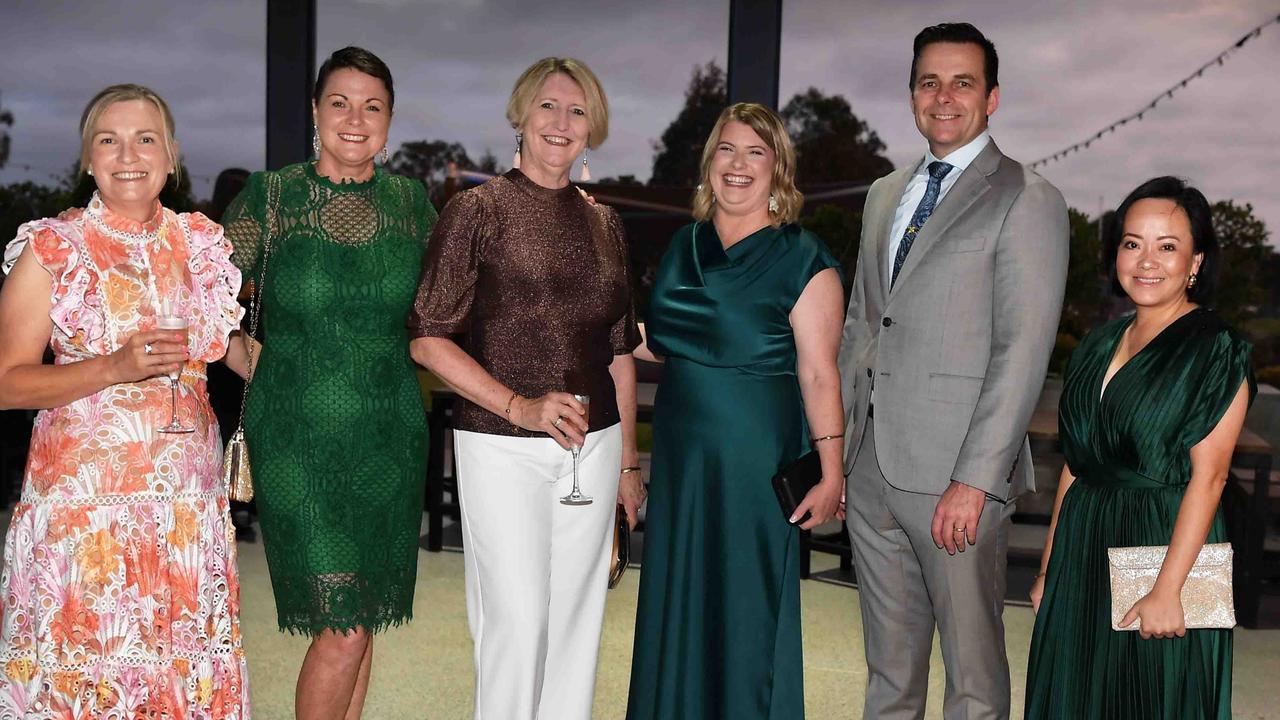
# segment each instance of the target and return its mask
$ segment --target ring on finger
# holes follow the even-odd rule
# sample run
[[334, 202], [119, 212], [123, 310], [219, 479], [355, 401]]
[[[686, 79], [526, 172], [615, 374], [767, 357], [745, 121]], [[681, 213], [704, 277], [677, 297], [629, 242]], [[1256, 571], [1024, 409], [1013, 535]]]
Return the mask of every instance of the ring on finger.
[[564, 419], [562, 415], [553, 422], [553, 426], [559, 429]]
[[153, 351], [152, 345], [149, 343], [144, 343], [144, 353], [150, 355]]
[[954, 528], [954, 532], [959, 533], [963, 533], [965, 532], [967, 528], [962, 526], [963, 527], [956, 527]]

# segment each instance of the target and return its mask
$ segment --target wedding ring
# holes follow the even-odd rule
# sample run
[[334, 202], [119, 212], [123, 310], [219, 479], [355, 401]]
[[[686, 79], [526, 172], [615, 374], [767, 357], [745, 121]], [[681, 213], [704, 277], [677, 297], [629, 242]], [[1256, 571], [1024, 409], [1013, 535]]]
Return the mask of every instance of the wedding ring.
[[955, 527], [953, 532], [961, 533], [965, 532], [967, 528], [965, 527]]
[[152, 345], [149, 343], [144, 343], [144, 353], [149, 355], [152, 354]]
[[564, 419], [562, 415], [556, 419], [558, 420], [553, 422], [553, 426], [557, 428], [559, 428]]

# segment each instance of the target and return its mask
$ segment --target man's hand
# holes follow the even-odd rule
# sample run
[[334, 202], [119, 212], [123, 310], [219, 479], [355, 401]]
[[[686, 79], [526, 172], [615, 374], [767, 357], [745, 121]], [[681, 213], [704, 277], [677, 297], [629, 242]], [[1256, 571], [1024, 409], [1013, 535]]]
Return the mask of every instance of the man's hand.
[[937, 547], [945, 549], [951, 556], [958, 552], [964, 552], [966, 541], [970, 545], [976, 544], [979, 518], [986, 500], [986, 493], [976, 488], [953, 480], [938, 501], [932, 521], [932, 536]]

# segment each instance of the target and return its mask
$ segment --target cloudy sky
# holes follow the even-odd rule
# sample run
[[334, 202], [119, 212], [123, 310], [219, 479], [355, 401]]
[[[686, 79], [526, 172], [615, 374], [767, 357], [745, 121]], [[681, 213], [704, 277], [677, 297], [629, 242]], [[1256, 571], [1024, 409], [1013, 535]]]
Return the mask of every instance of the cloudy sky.
[[[1007, 155], [1029, 162], [1083, 139], [1142, 105], [1256, 26], [1280, 13], [1278, 0], [1080, 0], [1070, 3], [1017, 0], [885, 0], [785, 0], [782, 54], [782, 101], [810, 86], [843, 95], [883, 138], [894, 165], [912, 163], [924, 147], [909, 114], [906, 86], [912, 37], [923, 25], [963, 19], [982, 27], [1001, 52], [1002, 105], [993, 119], [993, 134]], [[551, 54], [576, 55], [592, 65], [604, 82], [614, 112], [610, 140], [591, 160], [596, 176], [628, 173], [648, 178], [655, 140], [682, 106], [682, 95], [694, 64], [726, 60], [728, 0], [319, 0], [318, 48], [322, 56], [346, 43], [366, 46], [387, 60], [396, 78], [398, 100], [390, 144], [425, 138], [461, 141], [475, 157], [490, 148], [505, 164], [513, 141], [502, 115], [513, 79], [532, 59]], [[0, 9], [0, 103], [15, 115], [11, 164], [0, 172], [0, 183], [60, 174], [77, 155], [76, 123], [83, 105], [97, 89], [114, 82], [140, 82], [156, 88], [173, 106], [185, 158], [199, 197], [209, 195], [212, 177], [229, 165], [260, 169], [264, 159], [265, 1], [261, 0], [135, 0], [131, 2], [7, 0]], [[1115, 204], [1136, 184], [1156, 174], [1181, 174], [1202, 187], [1211, 198], [1251, 202], [1280, 242], [1280, 192], [1276, 192], [1280, 105], [1274, 82], [1280, 62], [1280, 25], [1271, 25], [1223, 65], [1212, 69], [1139, 122], [1042, 171], [1076, 207], [1092, 215]]]

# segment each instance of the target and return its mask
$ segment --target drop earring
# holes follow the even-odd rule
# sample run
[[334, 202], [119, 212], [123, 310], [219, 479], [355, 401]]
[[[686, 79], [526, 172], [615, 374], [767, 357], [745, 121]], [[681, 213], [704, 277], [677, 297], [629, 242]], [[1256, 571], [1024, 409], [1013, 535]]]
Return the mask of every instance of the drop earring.
[[521, 166], [521, 154], [523, 137], [522, 133], [516, 133], [516, 141], [515, 150], [512, 161], [512, 169], [519, 169]]
[[1197, 274], [1192, 273], [1189, 277], [1187, 285], [1188, 289], [1193, 288], [1197, 281]]
[[389, 161], [389, 153], [385, 144], [380, 153], [380, 157], [383, 165], [384, 166], [388, 165]]
[[321, 145], [318, 134], [318, 128], [313, 127], [313, 135], [312, 144], [313, 154], [317, 159], [321, 150]]
[[591, 174], [589, 168], [587, 156], [588, 153], [585, 149], [582, 161], [582, 169], [580, 175], [579, 181], [585, 183], [591, 182]]
[[779, 205], [777, 200], [775, 196], [771, 193], [769, 197], [768, 206], [768, 210], [770, 214], [777, 214], [779, 211]]

